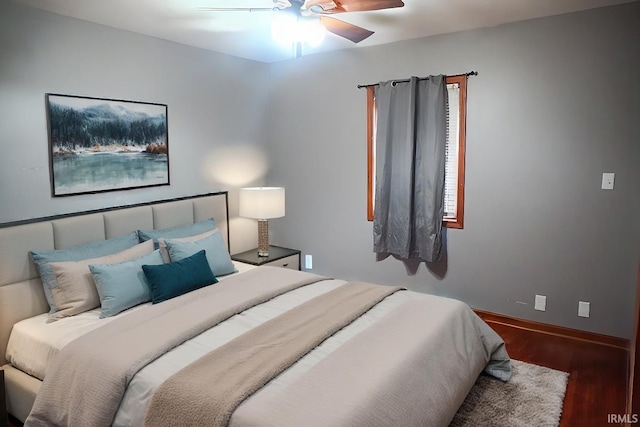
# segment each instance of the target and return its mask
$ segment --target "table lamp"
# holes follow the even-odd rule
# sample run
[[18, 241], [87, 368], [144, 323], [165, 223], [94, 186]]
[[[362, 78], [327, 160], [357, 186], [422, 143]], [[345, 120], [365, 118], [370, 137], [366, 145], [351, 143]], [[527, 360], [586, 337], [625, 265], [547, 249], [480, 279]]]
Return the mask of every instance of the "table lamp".
[[285, 214], [285, 189], [281, 187], [253, 187], [249, 188], [242, 188], [239, 192], [239, 215], [243, 217], [258, 219], [258, 256], [263, 257], [269, 256], [269, 244], [268, 219], [283, 217]]

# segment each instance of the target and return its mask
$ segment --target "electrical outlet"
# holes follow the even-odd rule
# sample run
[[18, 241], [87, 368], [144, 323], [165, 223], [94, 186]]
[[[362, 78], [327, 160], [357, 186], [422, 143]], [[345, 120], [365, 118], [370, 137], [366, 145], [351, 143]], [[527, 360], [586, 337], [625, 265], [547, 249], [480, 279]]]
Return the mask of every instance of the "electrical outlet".
[[602, 178], [602, 184], [601, 188], [603, 189], [610, 190], [614, 190], [615, 173], [603, 173]]
[[546, 311], [546, 296], [540, 295], [535, 295], [535, 307], [534, 305], [535, 310], [542, 311]]
[[583, 317], [588, 318], [590, 315], [590, 304], [589, 302], [579, 301], [578, 314], [579, 317]]
[[308, 254], [306, 254], [305, 257], [305, 269], [311, 269], [313, 268], [312, 255]]

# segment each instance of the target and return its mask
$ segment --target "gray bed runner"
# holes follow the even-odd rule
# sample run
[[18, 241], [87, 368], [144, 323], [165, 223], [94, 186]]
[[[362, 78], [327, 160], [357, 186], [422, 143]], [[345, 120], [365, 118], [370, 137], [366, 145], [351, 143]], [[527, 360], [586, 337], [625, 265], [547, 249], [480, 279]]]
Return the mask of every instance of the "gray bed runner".
[[245, 333], [223, 346], [198, 359], [165, 381], [156, 391], [147, 412], [145, 426], [174, 425], [198, 427], [203, 425], [222, 427], [227, 425], [232, 413], [241, 402], [325, 340], [360, 316], [386, 297], [403, 288], [376, 285], [359, 282], [350, 282], [313, 299]]

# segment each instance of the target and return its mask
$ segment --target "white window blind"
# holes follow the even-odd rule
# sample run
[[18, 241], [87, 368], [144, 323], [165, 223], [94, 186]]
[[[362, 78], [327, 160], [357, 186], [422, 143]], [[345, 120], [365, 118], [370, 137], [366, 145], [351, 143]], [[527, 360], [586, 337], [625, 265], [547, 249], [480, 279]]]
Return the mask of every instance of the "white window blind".
[[456, 216], [457, 196], [458, 170], [459, 126], [459, 85], [455, 83], [453, 84], [447, 84], [448, 103], [447, 120], [447, 140], [445, 154], [445, 178], [444, 207], [445, 217], [452, 216]]

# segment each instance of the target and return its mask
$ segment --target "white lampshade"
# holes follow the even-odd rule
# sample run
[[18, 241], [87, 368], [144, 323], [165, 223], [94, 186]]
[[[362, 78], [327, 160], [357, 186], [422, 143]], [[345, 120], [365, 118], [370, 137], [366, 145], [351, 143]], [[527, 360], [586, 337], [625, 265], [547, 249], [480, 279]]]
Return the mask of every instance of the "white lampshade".
[[267, 219], [283, 217], [285, 214], [285, 189], [281, 187], [254, 187], [250, 188], [242, 188], [239, 192], [239, 216], [256, 219]]

